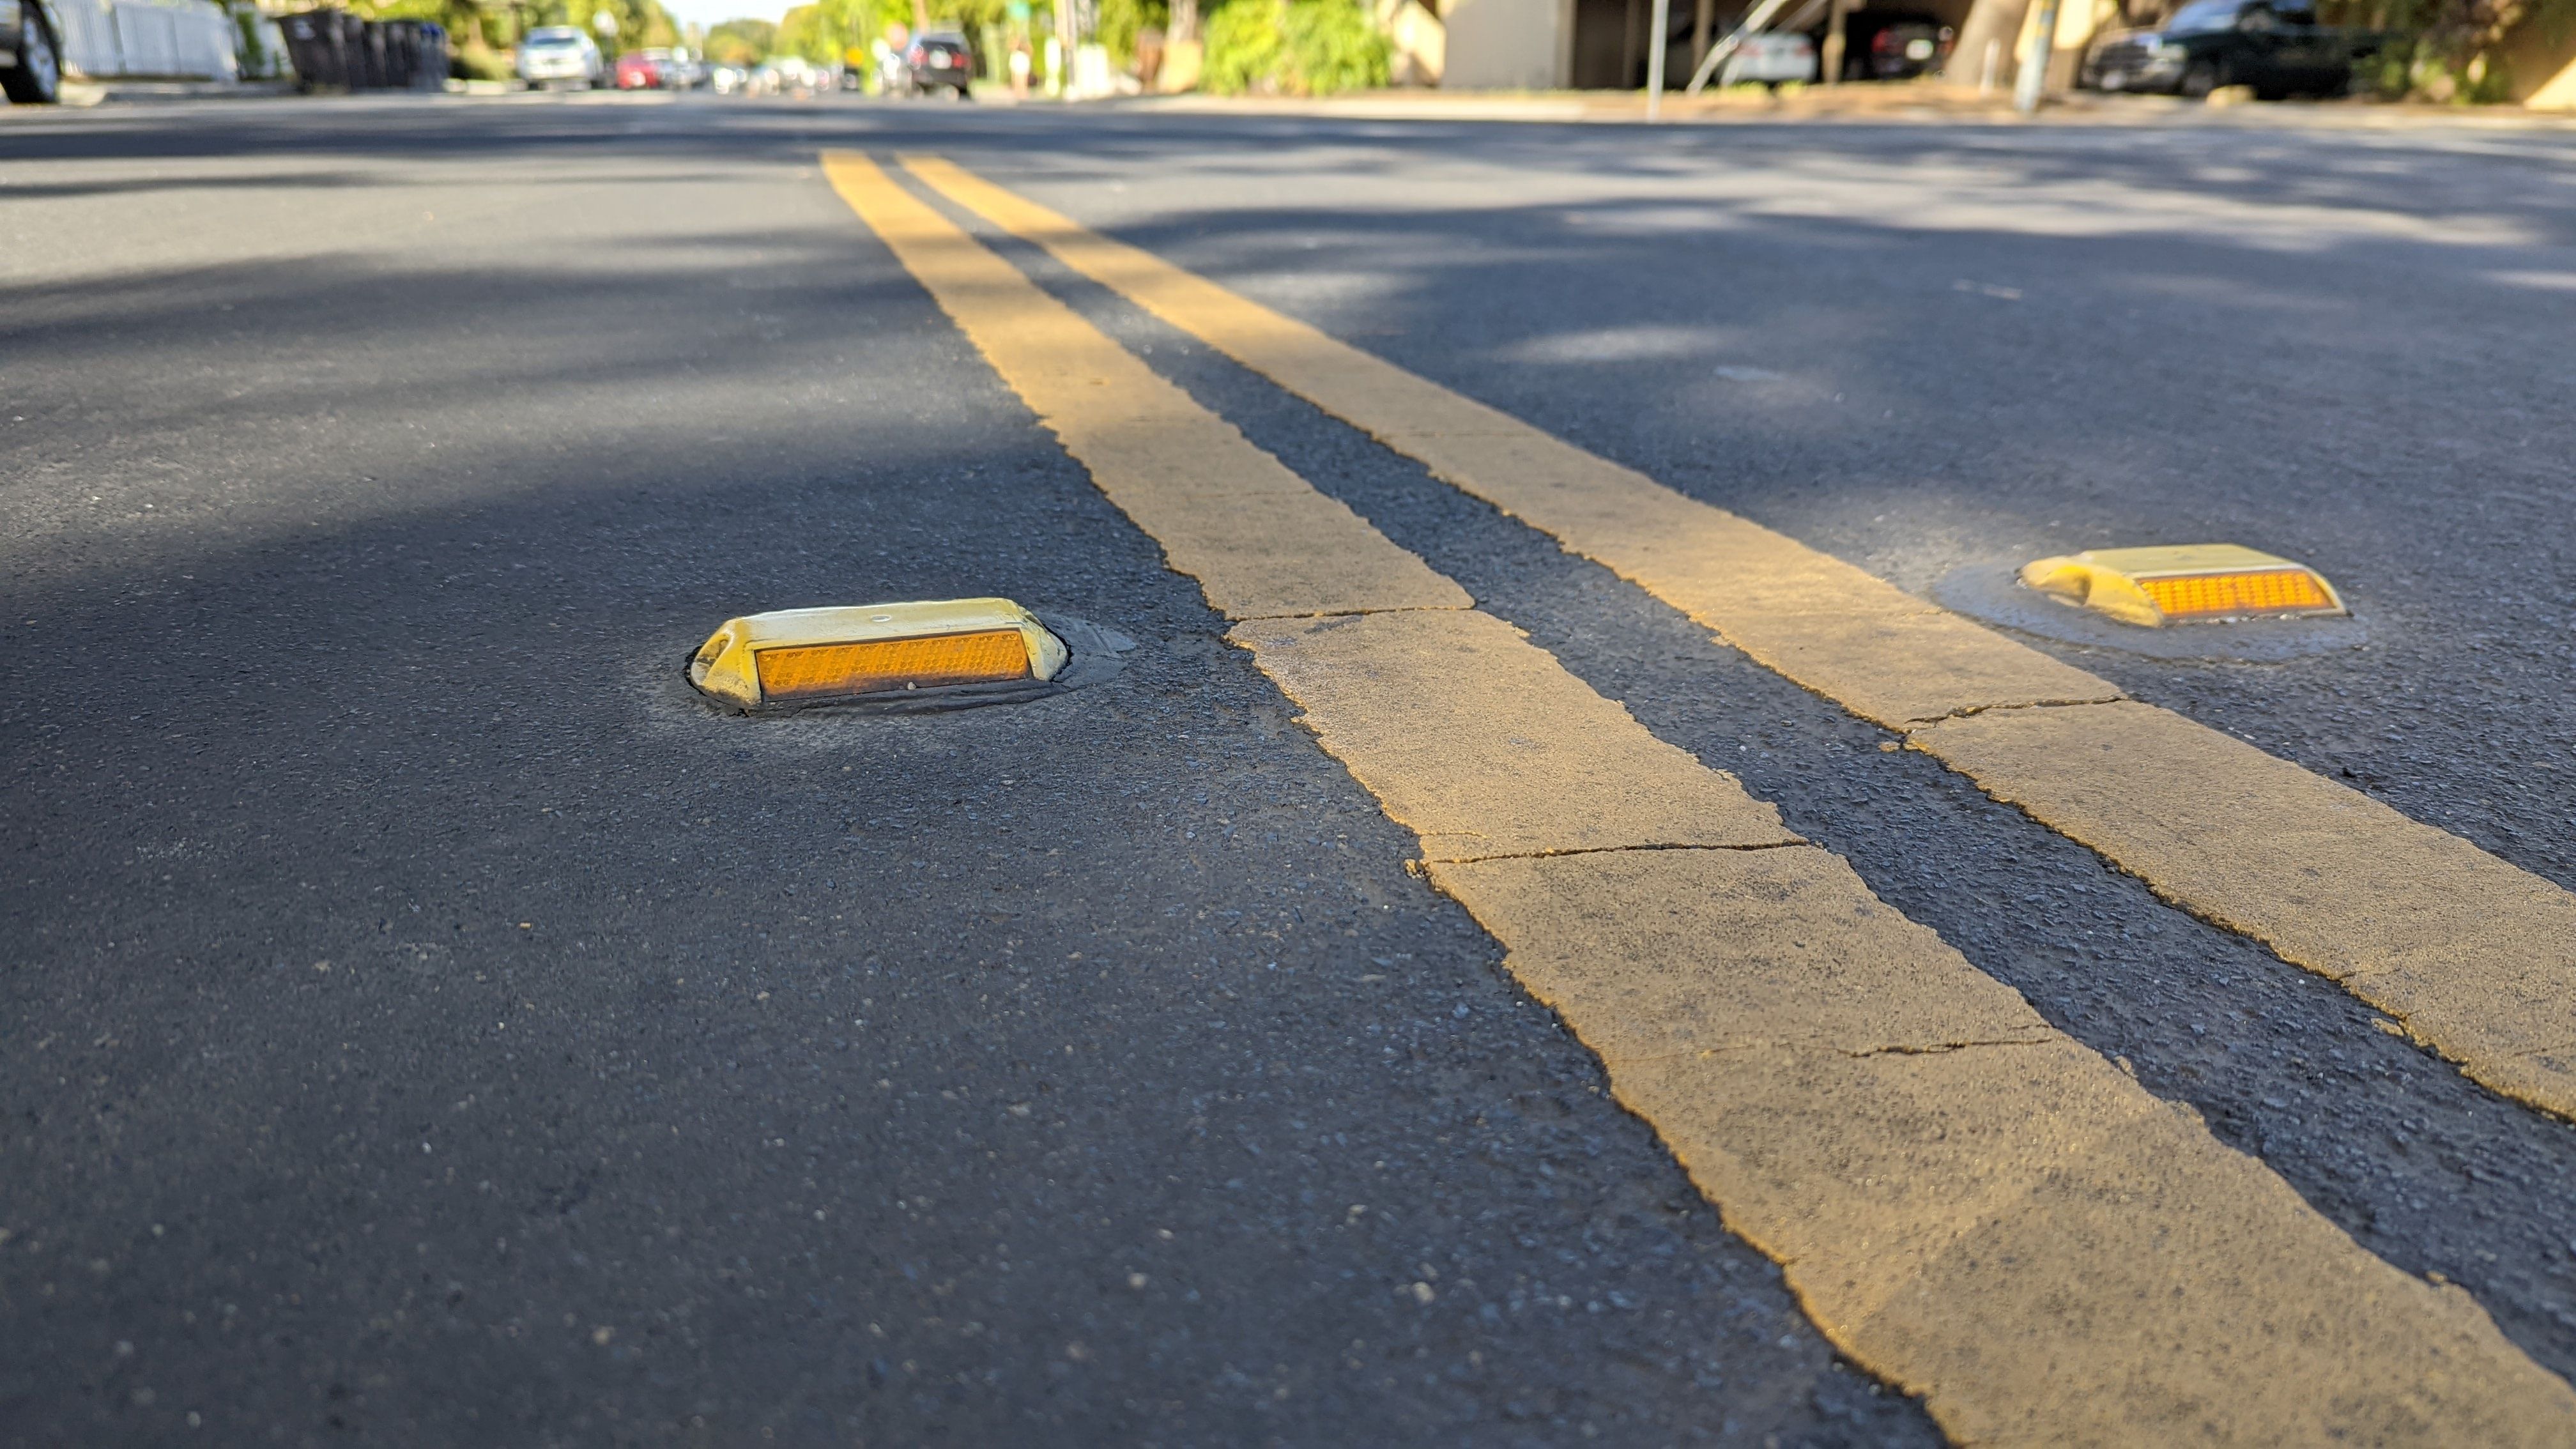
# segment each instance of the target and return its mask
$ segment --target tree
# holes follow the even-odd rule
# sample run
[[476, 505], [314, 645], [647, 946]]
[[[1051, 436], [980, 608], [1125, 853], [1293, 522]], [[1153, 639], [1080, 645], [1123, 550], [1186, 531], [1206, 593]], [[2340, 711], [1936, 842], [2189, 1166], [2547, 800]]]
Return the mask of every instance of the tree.
[[1145, 28], [1163, 28], [1169, 20], [1171, 10], [1164, 0], [1098, 0], [1098, 39], [1107, 47], [1117, 64], [1128, 67], [1134, 65], [1137, 36]]
[[870, 43], [882, 35], [900, 0], [818, 0], [789, 10], [776, 29], [775, 53], [797, 55], [820, 65], [838, 66], [849, 62], [850, 51], [865, 52]]
[[715, 63], [743, 67], [755, 65], [777, 52], [778, 27], [770, 22], [753, 19], [738, 19], [723, 22], [708, 30], [705, 40], [706, 57]]
[[1207, 17], [1205, 86], [1210, 92], [1316, 95], [1387, 85], [1391, 69], [1389, 42], [1357, 0], [1225, 0]]
[[606, 10], [618, 21], [616, 45], [627, 49], [671, 47], [679, 43], [680, 29], [659, 0], [528, 0], [514, 4], [509, 0], [344, 0], [353, 13], [367, 19], [408, 19], [437, 21], [449, 34], [452, 50], [464, 62], [477, 53], [488, 56], [521, 40], [520, 27], [572, 24], [592, 32], [595, 14]]
[[2576, 0], [2347, 0], [2328, 6], [2331, 19], [2406, 36], [2381, 55], [2377, 86], [2385, 95], [2405, 94], [2440, 102], [2497, 102], [2509, 98], [2511, 80], [2505, 58], [2521, 32], [2537, 27], [2543, 36], [2562, 37], [2576, 20]]

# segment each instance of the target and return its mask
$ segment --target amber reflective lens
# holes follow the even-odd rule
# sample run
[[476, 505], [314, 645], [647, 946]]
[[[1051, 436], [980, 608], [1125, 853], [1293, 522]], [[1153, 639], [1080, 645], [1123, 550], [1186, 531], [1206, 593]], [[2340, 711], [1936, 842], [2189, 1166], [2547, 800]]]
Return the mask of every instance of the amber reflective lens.
[[2335, 609], [2335, 603], [2306, 570], [2286, 569], [2255, 572], [2139, 579], [2138, 585], [2167, 617], [2276, 613]]
[[895, 689], [1009, 680], [1028, 677], [1031, 673], [1025, 641], [1016, 629], [943, 636], [764, 649], [755, 655], [763, 698], [770, 701], [841, 697]]

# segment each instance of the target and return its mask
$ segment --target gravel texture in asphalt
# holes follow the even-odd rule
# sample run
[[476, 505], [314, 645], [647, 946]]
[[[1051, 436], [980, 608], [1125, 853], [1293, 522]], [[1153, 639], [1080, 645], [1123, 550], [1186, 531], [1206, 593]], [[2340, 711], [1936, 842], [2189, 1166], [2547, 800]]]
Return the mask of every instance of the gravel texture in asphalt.
[[[334, 106], [310, 105], [299, 130], [264, 111], [221, 163], [179, 157], [226, 116], [119, 133], [138, 160], [32, 168], [65, 276], [20, 282], [10, 297], [8, 636], [59, 663], [0, 708], [10, 761], [0, 1233], [0, 1439], [140, 1443], [204, 1432], [279, 1442], [820, 1441], [1932, 1443], [1920, 1410], [1837, 1361], [1761, 1257], [1731, 1237], [1574, 1041], [1500, 974], [1491, 942], [1403, 869], [1412, 842], [1294, 724], [1276, 693], [792, 152], [725, 149], [727, 112], [676, 112], [697, 152], [557, 130], [627, 110], [421, 111], [358, 158]], [[719, 619], [756, 607], [990, 592], [1098, 622], [1140, 641], [1115, 678], [1035, 703], [925, 717], [745, 720], [710, 711], [679, 683], [682, 658]], [[202, 214], [211, 242], [98, 234], [136, 190]]]
[[[1294, 723], [1289, 707], [819, 180], [819, 146], [936, 151], [1436, 378], [1919, 590], [1963, 563], [2119, 543], [2229, 538], [2318, 564], [2366, 615], [2368, 647], [2243, 666], [2041, 645], [2566, 883], [2576, 883], [2563, 336], [2576, 275], [2561, 136], [1943, 127], [1495, 127], [870, 106], [402, 99], [105, 111], [0, 124], [0, 194], [22, 236], [0, 271], [0, 633], [36, 670], [0, 704], [9, 864], [0, 870], [0, 1342], [0, 1439], [147, 1443], [200, 1431], [281, 1442], [882, 1441], [1907, 1444], [1939, 1439], [1916, 1405], [1844, 1365], [1471, 924], [1403, 869], [1413, 843]], [[2206, 1117], [2375, 1253], [2462, 1282], [2538, 1362], [2576, 1372], [2576, 1129], [2501, 1103], [2394, 1037], [2338, 989], [2203, 924], [1588, 565], [1033, 256], [1003, 250], [1664, 736], [1726, 770], [2068, 1031]], [[1116, 676], [1056, 698], [935, 716], [742, 721], [708, 711], [678, 683], [681, 658], [720, 619], [755, 608], [988, 593], [1093, 621], [1138, 641]]]

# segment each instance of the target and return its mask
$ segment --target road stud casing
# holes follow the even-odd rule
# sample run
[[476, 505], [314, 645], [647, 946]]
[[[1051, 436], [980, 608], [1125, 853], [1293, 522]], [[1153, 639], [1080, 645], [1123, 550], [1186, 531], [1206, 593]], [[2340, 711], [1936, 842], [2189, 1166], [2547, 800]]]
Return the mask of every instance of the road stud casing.
[[2242, 618], [2345, 614], [2347, 610], [2333, 587], [2320, 574], [2296, 562], [2230, 543], [2095, 550], [2036, 560], [2019, 571], [2023, 585], [2127, 623], [2148, 627]]
[[1006, 598], [975, 598], [776, 611], [726, 620], [694, 655], [687, 670], [693, 686], [713, 697], [746, 709], [779, 708], [857, 699], [927, 688], [1052, 679], [1068, 660], [1068, 649], [1029, 612]]

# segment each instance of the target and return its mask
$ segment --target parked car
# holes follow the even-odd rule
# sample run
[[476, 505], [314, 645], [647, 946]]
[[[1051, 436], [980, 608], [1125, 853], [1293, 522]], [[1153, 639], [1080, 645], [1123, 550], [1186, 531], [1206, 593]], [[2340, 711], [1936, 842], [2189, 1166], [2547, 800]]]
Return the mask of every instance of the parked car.
[[765, 64], [759, 73], [761, 80], [755, 89], [765, 93], [805, 96], [832, 89], [838, 72], [832, 67], [818, 66], [801, 56], [791, 55], [777, 58]]
[[[1915, 12], [1858, 10], [1847, 12], [1841, 80], [1892, 80], [1913, 78], [1939, 70], [1955, 41], [1955, 30], [1934, 16]], [[1825, 30], [1810, 32], [1811, 42], [1822, 52]]]
[[621, 55], [616, 62], [614, 78], [616, 88], [622, 91], [629, 90], [666, 88], [670, 83], [669, 66], [670, 52], [666, 50], [644, 50]]
[[2294, 95], [2340, 95], [2350, 90], [2356, 60], [2375, 54], [2385, 40], [2379, 34], [2322, 25], [2304, 0], [2198, 0], [2181, 8], [2160, 30], [2115, 33], [2098, 42], [2079, 71], [2078, 85], [2108, 91], [2164, 92], [2199, 99], [2224, 86], [2249, 86], [2260, 99], [2275, 100]]
[[518, 77], [532, 89], [563, 87], [585, 89], [606, 83], [609, 77], [599, 49], [588, 34], [575, 26], [540, 27], [527, 33], [518, 48], [516, 66]]
[[0, 91], [14, 104], [49, 104], [58, 100], [63, 69], [61, 47], [57, 31], [37, 0], [0, 0]]
[[905, 63], [911, 90], [915, 95], [927, 95], [940, 88], [952, 89], [957, 99], [967, 99], [974, 68], [971, 50], [964, 35], [957, 32], [924, 32], [913, 40], [905, 52]]
[[1714, 79], [1722, 87], [1748, 83], [1766, 84], [1775, 88], [1783, 83], [1806, 83], [1818, 79], [1817, 48], [1809, 35], [1798, 32], [1758, 32], [1744, 37], [1737, 50], [1722, 61]]

